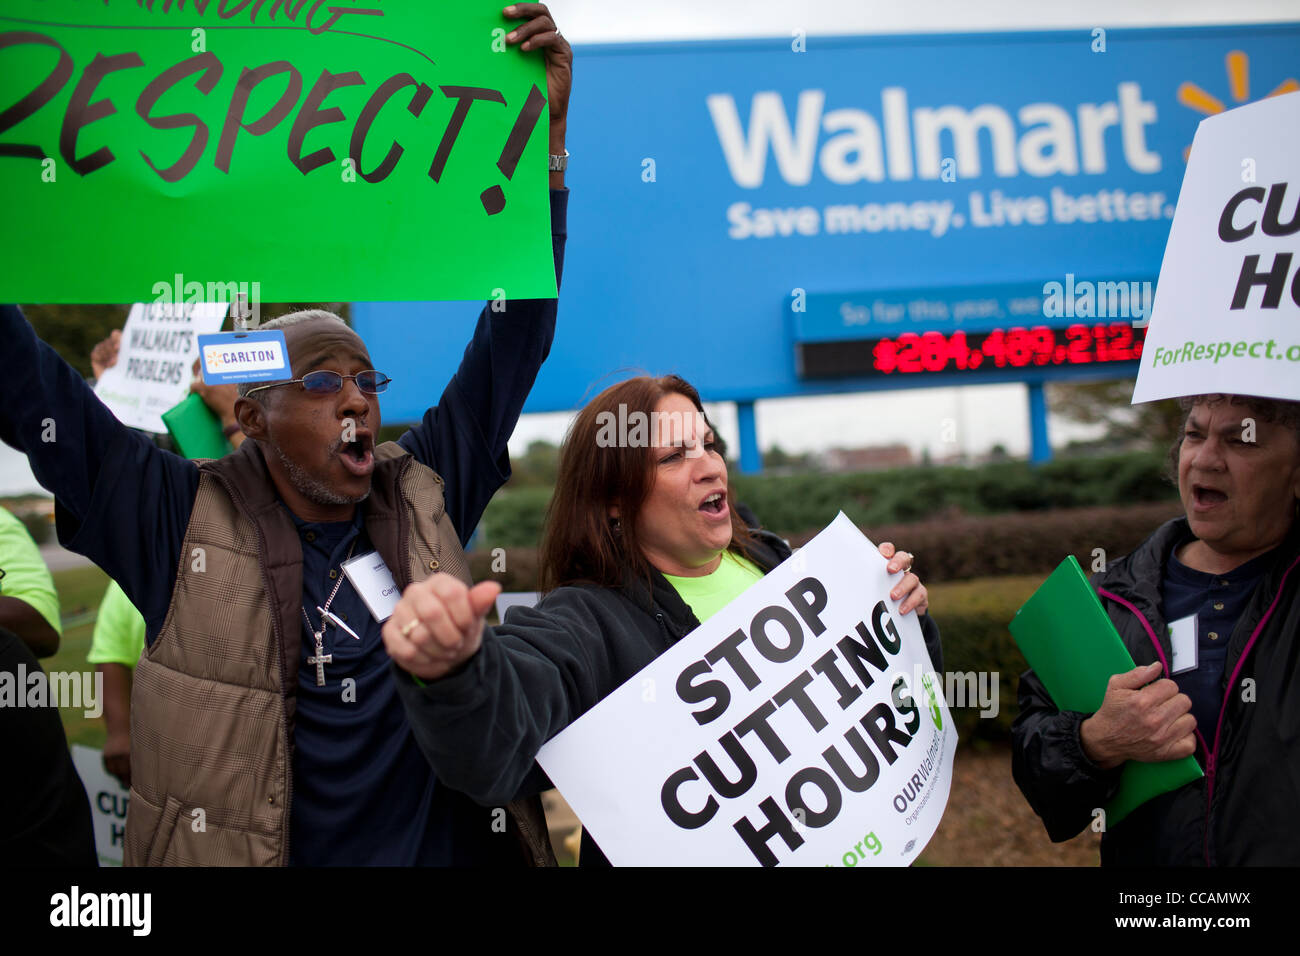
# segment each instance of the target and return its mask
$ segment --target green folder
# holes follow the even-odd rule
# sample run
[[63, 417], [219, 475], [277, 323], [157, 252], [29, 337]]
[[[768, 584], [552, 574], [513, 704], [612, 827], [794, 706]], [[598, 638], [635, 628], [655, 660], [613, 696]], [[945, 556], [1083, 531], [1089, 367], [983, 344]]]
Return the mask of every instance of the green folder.
[[[1058, 709], [1092, 714], [1100, 707], [1110, 676], [1133, 669], [1135, 664], [1074, 556], [1066, 558], [1021, 608], [1008, 626], [1012, 635]], [[1204, 776], [1194, 756], [1154, 764], [1129, 760], [1122, 768], [1118, 791], [1106, 807], [1106, 823], [1113, 826], [1146, 801]]]
[[230, 451], [230, 446], [223, 433], [221, 422], [206, 405], [198, 394], [191, 393], [177, 405], [165, 412], [161, 416], [179, 451], [185, 458], [198, 459], [221, 458]]

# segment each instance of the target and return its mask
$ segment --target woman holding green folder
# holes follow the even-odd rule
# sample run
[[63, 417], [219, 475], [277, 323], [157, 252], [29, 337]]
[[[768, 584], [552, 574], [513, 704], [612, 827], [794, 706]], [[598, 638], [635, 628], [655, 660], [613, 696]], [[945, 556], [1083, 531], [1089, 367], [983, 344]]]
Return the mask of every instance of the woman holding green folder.
[[[1026, 672], [1020, 684], [1020, 713], [1014, 725], [1013, 774], [1054, 841], [1069, 839], [1089, 825], [1102, 830], [1101, 863], [1115, 865], [1300, 865], [1300, 829], [1293, 820], [1300, 802], [1300, 532], [1300, 403], [1243, 396], [1203, 395], [1183, 400], [1188, 414], [1176, 450], [1178, 488], [1186, 515], [1163, 525], [1132, 554], [1111, 564], [1091, 582], [1138, 667], [1111, 677], [1101, 705], [1093, 715], [1058, 710], [1033, 671]], [[1195, 753], [1205, 777], [1154, 798], [1110, 828], [1099, 811], [1116, 793], [1120, 769], [1126, 761], [1163, 762]]]

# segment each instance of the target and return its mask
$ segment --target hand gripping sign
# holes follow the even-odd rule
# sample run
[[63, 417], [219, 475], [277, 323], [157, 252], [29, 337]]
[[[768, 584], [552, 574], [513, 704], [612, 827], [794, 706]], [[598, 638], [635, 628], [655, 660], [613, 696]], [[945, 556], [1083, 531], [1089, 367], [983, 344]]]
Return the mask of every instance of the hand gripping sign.
[[1300, 400], [1300, 91], [1267, 98], [1203, 120], [1197, 128], [1165, 252], [1133, 399], [1134, 403], [1185, 395], [1227, 393]]
[[948, 798], [956, 734], [914, 614], [899, 615], [884, 558], [842, 513], [810, 543], [546, 744], [537, 760], [615, 865], [906, 865], [917, 857], [937, 828]]

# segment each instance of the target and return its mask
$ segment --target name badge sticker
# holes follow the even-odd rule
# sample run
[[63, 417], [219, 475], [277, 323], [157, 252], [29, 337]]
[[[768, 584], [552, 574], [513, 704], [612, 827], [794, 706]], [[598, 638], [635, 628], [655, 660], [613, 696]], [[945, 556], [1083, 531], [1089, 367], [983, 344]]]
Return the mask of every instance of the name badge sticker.
[[400, 596], [399, 589], [383, 558], [375, 551], [354, 557], [343, 564], [344, 573], [362, 598], [376, 621], [382, 623], [392, 616]]
[[1172, 649], [1171, 672], [1170, 676], [1196, 669], [1198, 665], [1198, 647], [1197, 616], [1194, 614], [1169, 624], [1169, 633]]
[[214, 333], [197, 336], [204, 383], [210, 385], [292, 379], [285, 336], [282, 330], [260, 330], [243, 333]]

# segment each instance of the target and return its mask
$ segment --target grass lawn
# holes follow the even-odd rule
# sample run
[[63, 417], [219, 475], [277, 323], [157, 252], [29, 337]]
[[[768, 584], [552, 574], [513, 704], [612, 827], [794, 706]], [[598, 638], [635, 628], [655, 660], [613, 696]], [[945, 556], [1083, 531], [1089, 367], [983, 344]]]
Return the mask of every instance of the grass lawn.
[[[96, 612], [108, 584], [108, 576], [94, 565], [52, 573], [60, 599], [63, 633], [58, 654], [40, 661], [46, 671], [75, 671], [94, 670], [85, 658], [90, 648]], [[59, 708], [69, 743], [101, 748], [106, 740], [103, 718], [86, 718], [81, 709]]]

